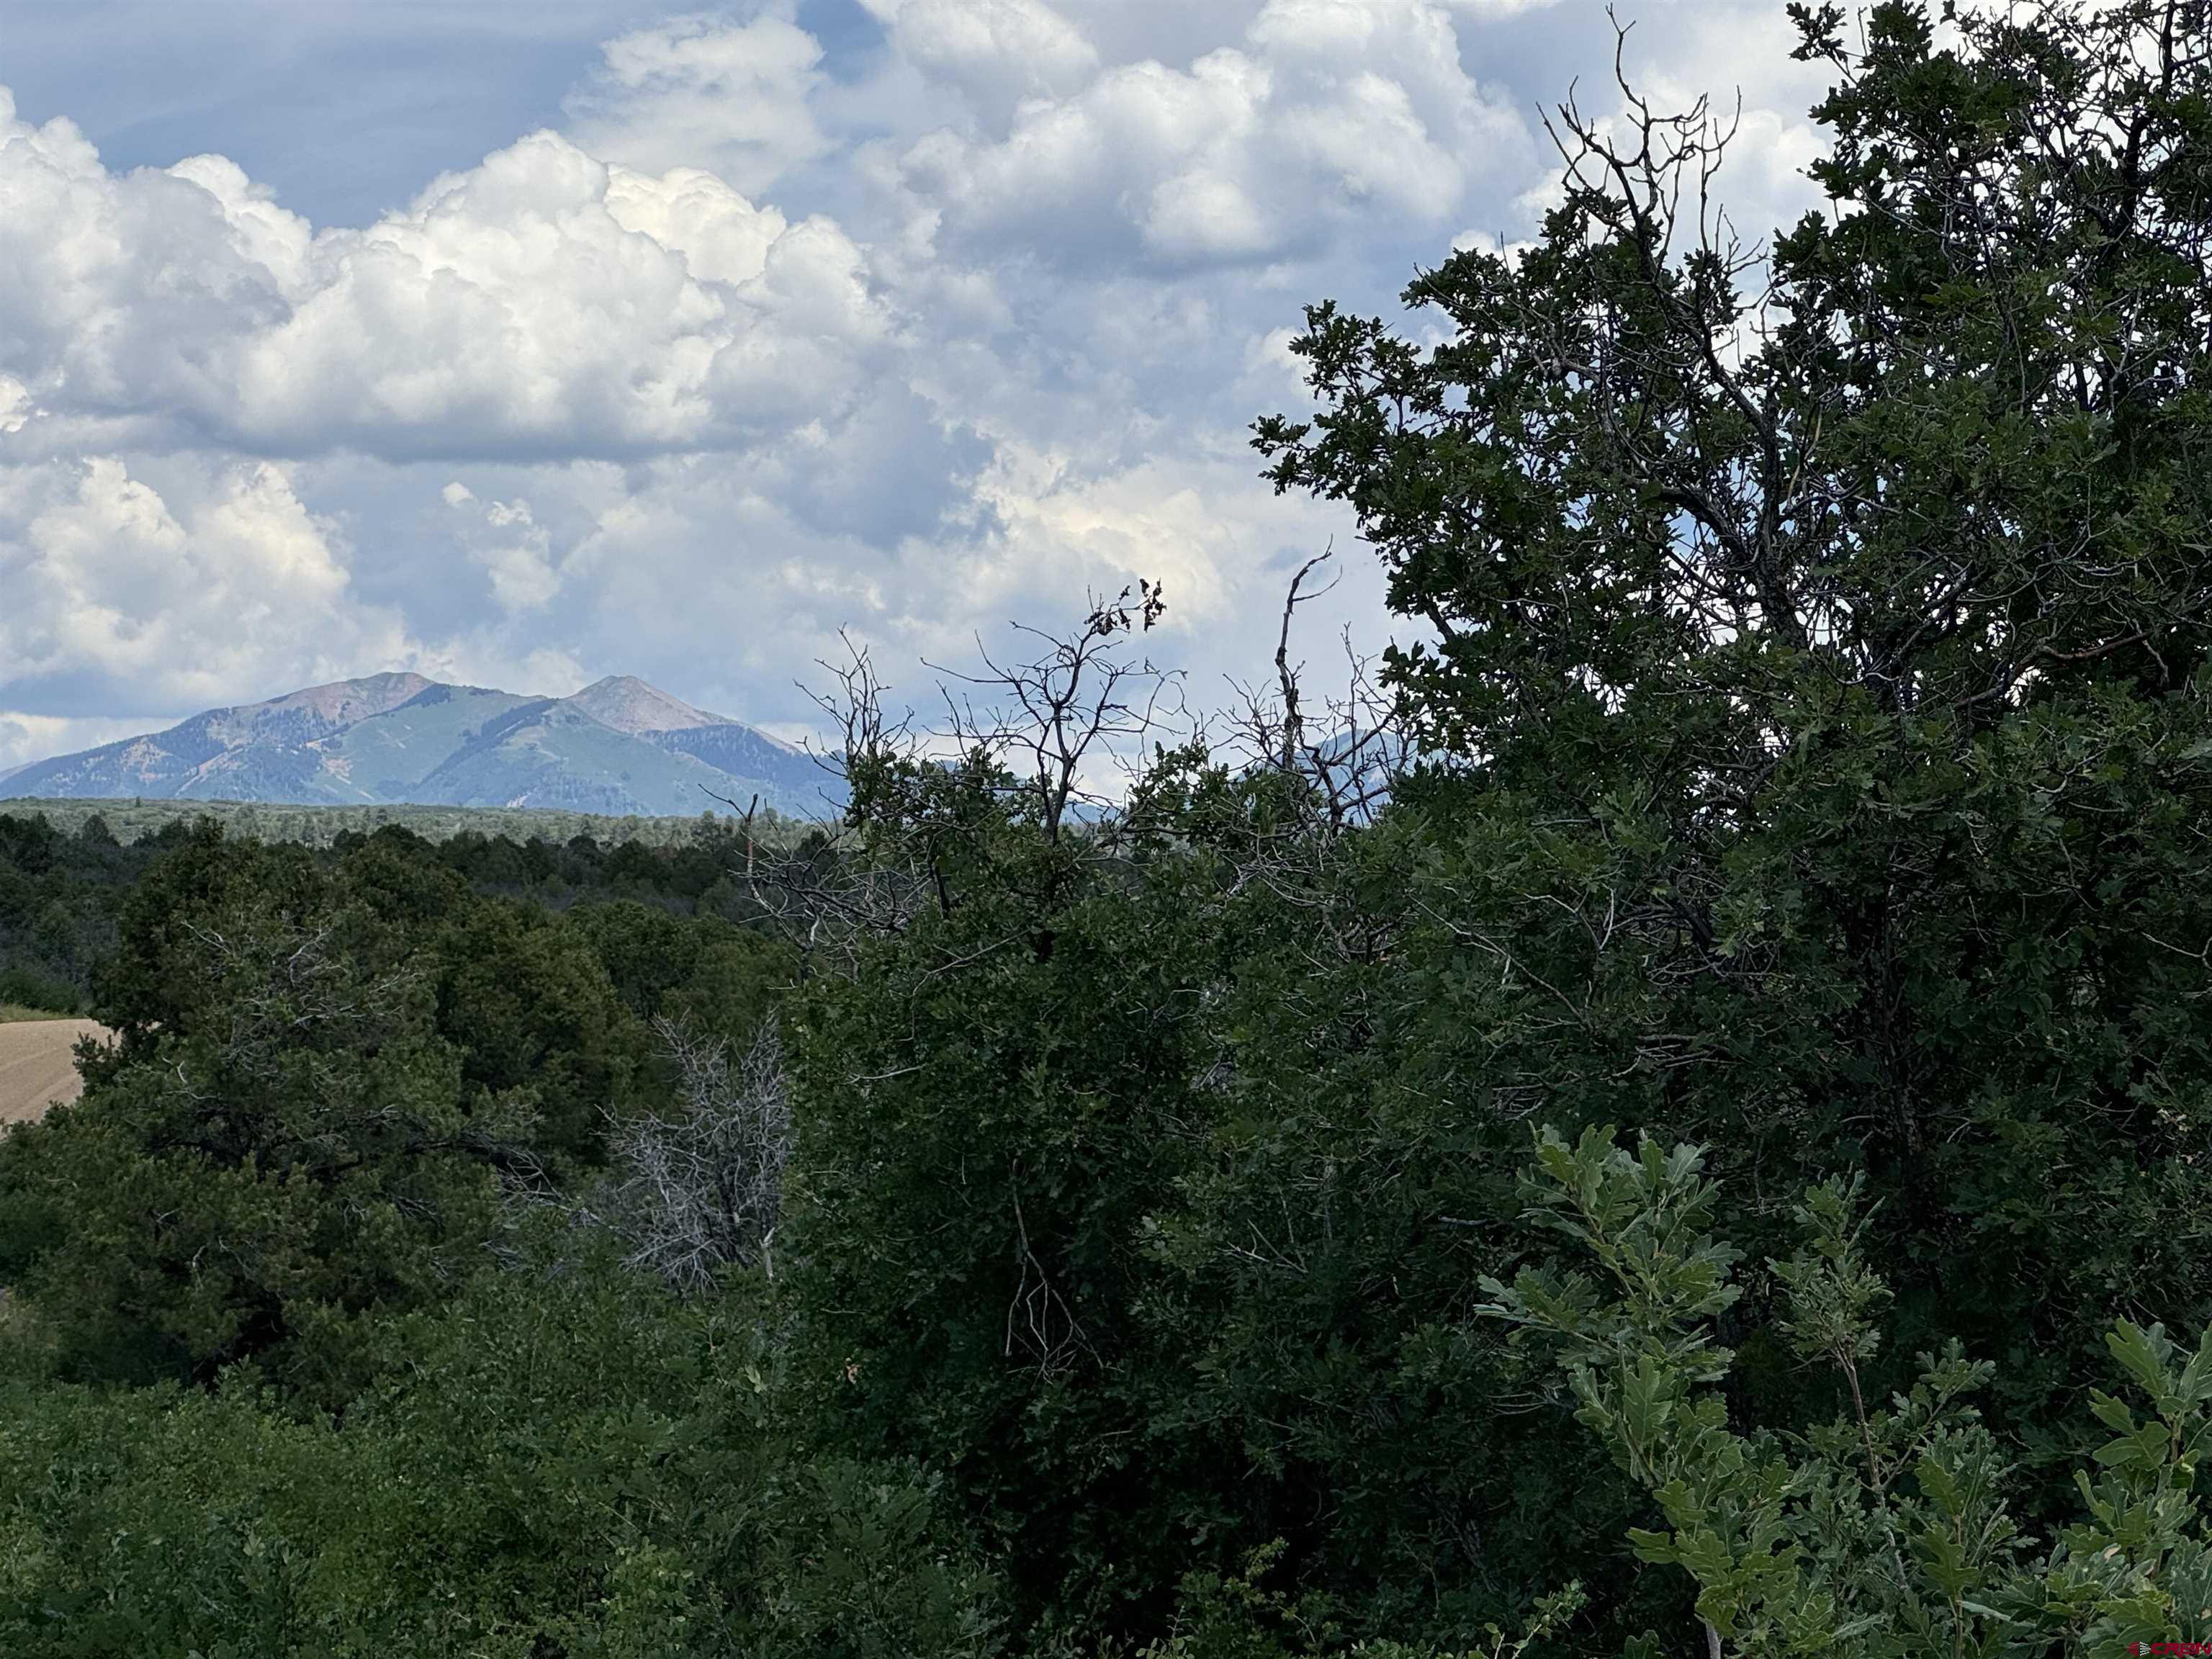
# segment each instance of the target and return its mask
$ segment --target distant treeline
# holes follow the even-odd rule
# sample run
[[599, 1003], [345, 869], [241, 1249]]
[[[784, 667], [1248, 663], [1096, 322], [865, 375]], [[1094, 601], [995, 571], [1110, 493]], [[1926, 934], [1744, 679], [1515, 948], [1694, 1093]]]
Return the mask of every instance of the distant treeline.
[[325, 861], [341, 858], [376, 836], [457, 876], [475, 890], [563, 911], [582, 902], [629, 899], [678, 915], [740, 916], [749, 905], [733, 878], [753, 853], [796, 847], [805, 827], [763, 811], [751, 823], [709, 813], [696, 819], [610, 818], [550, 811], [398, 807], [328, 809], [216, 803], [9, 802], [0, 813], [0, 1004], [68, 1015], [89, 1007], [97, 969], [116, 951], [118, 908], [152, 864], [212, 824], [233, 840], [298, 845]]
[[[662, 848], [686, 845], [698, 835], [744, 822], [742, 813], [707, 811], [696, 817], [614, 817], [550, 809], [404, 805], [311, 805], [216, 800], [0, 799], [0, 814], [43, 817], [57, 829], [72, 834], [97, 817], [112, 837], [128, 844], [156, 835], [171, 827], [210, 818], [235, 836], [327, 848], [346, 833], [363, 834], [392, 825], [435, 842], [469, 834], [524, 842], [535, 839], [561, 844], [580, 836], [609, 846], [629, 842]], [[805, 832], [805, 824], [762, 807], [750, 817], [751, 834], [763, 845], [788, 845]]]

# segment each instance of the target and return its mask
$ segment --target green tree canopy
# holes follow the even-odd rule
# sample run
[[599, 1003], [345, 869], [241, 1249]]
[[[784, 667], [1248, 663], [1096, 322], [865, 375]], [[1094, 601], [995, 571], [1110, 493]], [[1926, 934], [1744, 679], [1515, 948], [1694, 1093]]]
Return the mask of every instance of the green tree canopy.
[[1347, 502], [1389, 568], [1393, 607], [1431, 630], [1388, 664], [1430, 763], [1403, 795], [1434, 817], [1440, 840], [1413, 932], [1444, 963], [1488, 969], [1455, 995], [1482, 1053], [1464, 1072], [1478, 1099], [1579, 1125], [1624, 1116], [1711, 1141], [1734, 1170], [1808, 1178], [1863, 1160], [1886, 1195], [1904, 1320], [1964, 1332], [2008, 1358], [2007, 1385], [2041, 1402], [2053, 1367], [2125, 1298], [2188, 1323], [2205, 1311], [2195, 1248], [2151, 1217], [2202, 1203], [2207, 1068], [2204, 846], [2212, 826], [2212, 711], [2203, 665], [2211, 615], [2212, 68], [2202, 5], [2135, 3], [2009, 9], [1881, 4], [1849, 29], [1838, 8], [1795, 8], [1802, 56], [1832, 68], [1820, 209], [1764, 247], [1738, 242], [1720, 209], [1723, 136], [1704, 109], [1669, 118], [1629, 98], [1625, 127], [1563, 109], [1564, 192], [1529, 249], [1458, 253], [1407, 289], [1433, 345], [1323, 304], [1298, 342], [1321, 410], [1259, 426], [1276, 485]]

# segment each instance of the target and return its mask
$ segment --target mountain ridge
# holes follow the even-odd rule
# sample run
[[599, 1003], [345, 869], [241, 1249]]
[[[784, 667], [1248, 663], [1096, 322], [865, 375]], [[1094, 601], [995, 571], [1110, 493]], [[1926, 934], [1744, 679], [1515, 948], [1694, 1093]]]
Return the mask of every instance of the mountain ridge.
[[29, 763], [0, 775], [0, 792], [15, 798], [216, 799], [288, 805], [352, 804], [548, 807], [621, 816], [685, 816], [752, 798], [787, 817], [821, 817], [838, 803], [835, 779], [804, 751], [727, 716], [700, 709], [631, 675], [609, 676], [567, 696], [553, 697], [441, 682], [415, 673], [386, 673], [302, 689], [261, 702], [205, 709], [166, 729]]

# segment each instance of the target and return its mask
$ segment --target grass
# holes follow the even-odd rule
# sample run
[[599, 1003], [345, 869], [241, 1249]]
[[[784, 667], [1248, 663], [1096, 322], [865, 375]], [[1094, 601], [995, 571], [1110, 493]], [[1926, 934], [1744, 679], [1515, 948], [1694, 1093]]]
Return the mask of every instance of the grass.
[[15, 1004], [0, 1003], [0, 1024], [31, 1021], [42, 1021], [74, 1018], [78, 1016], [46, 1010], [35, 1009]]

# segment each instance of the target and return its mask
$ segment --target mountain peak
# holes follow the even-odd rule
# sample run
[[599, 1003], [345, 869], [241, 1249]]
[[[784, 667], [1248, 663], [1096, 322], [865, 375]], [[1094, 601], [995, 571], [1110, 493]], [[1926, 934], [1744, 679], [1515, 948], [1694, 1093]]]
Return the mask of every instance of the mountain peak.
[[386, 672], [304, 689], [252, 707], [259, 709], [309, 711], [334, 724], [345, 724], [400, 707], [431, 687], [434, 683], [416, 672]]
[[690, 816], [721, 801], [753, 801], [796, 817], [813, 816], [831, 801], [819, 769], [805, 755], [737, 721], [697, 709], [631, 676], [610, 677], [565, 700], [438, 683], [412, 673], [389, 673], [305, 689], [264, 702], [206, 710], [170, 728], [10, 771], [0, 788], [7, 797], [205, 799], [312, 804], [386, 803], [556, 807], [602, 813]]
[[632, 735], [680, 731], [732, 724], [726, 717], [706, 713], [667, 694], [632, 675], [608, 676], [564, 700], [566, 703], [614, 730]]

